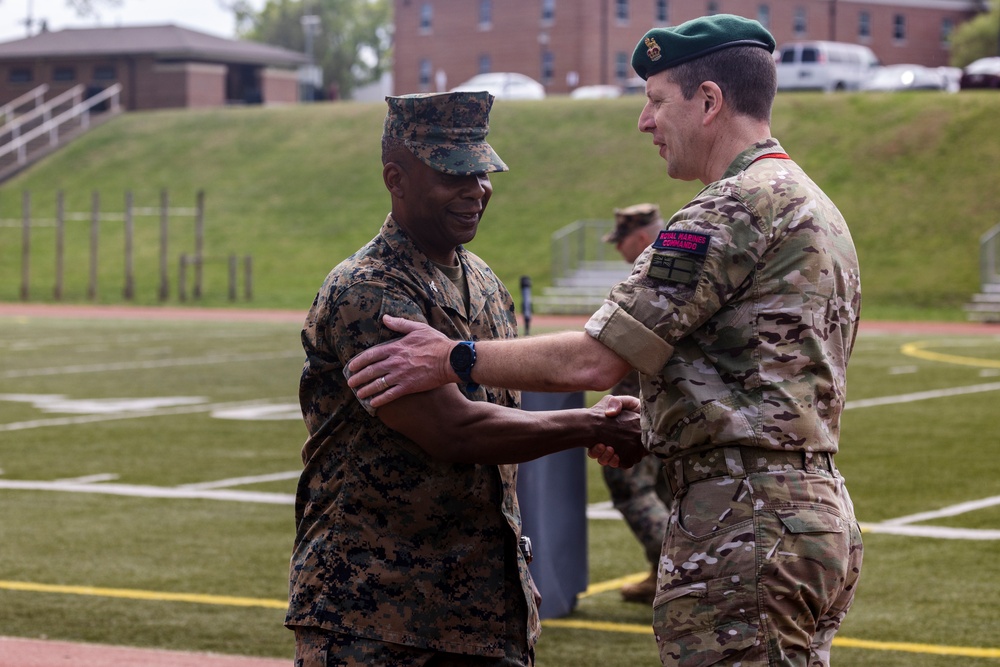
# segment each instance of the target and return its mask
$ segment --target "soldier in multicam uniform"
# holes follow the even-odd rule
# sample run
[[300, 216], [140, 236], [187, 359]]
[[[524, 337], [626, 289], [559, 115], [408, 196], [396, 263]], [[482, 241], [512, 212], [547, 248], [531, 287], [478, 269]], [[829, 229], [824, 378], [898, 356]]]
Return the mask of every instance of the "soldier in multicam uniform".
[[[673, 27], [651, 29], [636, 46], [631, 65], [646, 82], [646, 100], [638, 128], [650, 134], [673, 179], [702, 181], [707, 187], [668, 221], [666, 228], [586, 326], [583, 332], [483, 344], [474, 378], [501, 386], [559, 391], [607, 387], [633, 367], [640, 371], [644, 438], [648, 449], [662, 460], [674, 494], [671, 521], [661, 552], [653, 626], [664, 666], [828, 666], [832, 641], [854, 598], [862, 561], [862, 539], [844, 481], [834, 464], [846, 394], [846, 369], [857, 331], [861, 298], [857, 255], [845, 220], [832, 202], [770, 136], [770, 112], [776, 88], [773, 38], [758, 22], [731, 15], [713, 15]], [[351, 364], [355, 389], [380, 406], [408, 392], [456, 380], [440, 360], [456, 344], [414, 323], [388, 318], [391, 328], [409, 334], [402, 343], [368, 351]], [[370, 381], [385, 374], [395, 385], [384, 392]], [[404, 356], [417, 345], [422, 359]]]
[[[659, 556], [663, 538], [669, 523], [670, 496], [661, 460], [654, 456], [647, 456], [638, 464], [628, 469], [606, 466], [601, 467], [614, 506], [622, 515], [627, 524], [640, 543], [651, 566], [650, 574], [644, 580], [624, 585], [620, 591], [625, 601], [651, 605], [655, 597]], [[615, 227], [601, 239], [607, 243], [613, 243], [625, 261], [632, 265], [642, 252], [654, 242], [664, 225], [658, 205], [642, 203], [614, 210]], [[638, 371], [633, 370], [610, 390], [613, 395], [639, 396], [640, 391]]]
[[351, 665], [471, 665], [512, 667], [533, 664], [533, 648], [539, 633], [536, 592], [522, 550], [515, 463], [569, 448], [609, 442], [633, 451], [633, 461], [645, 454], [640, 439], [637, 399], [609, 399], [591, 409], [539, 412], [521, 411], [517, 392], [468, 382], [417, 395], [377, 410], [357, 399], [348, 386], [343, 367], [356, 353], [396, 335], [380, 323], [388, 312], [425, 322], [452, 337], [476, 340], [515, 337], [517, 325], [512, 297], [485, 263], [460, 245], [472, 240], [493, 190], [487, 174], [508, 169], [485, 140], [493, 97], [484, 92], [389, 97], [383, 137], [383, 178], [393, 206], [377, 237], [330, 272], [307, 317], [301, 338], [306, 355], [300, 386], [300, 401], [309, 436], [302, 449], [304, 468], [296, 495], [297, 534], [291, 562], [289, 607], [285, 623], [296, 632], [296, 666]]

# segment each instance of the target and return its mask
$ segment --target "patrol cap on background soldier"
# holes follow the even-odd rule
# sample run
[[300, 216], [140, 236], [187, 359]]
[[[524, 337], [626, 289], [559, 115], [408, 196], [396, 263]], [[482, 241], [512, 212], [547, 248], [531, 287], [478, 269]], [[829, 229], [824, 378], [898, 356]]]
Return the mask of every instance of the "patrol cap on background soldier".
[[388, 107], [383, 130], [383, 147], [387, 139], [399, 139], [423, 163], [440, 172], [453, 175], [468, 175], [510, 171], [486, 140], [489, 129], [489, 113], [495, 98], [485, 90], [475, 92], [427, 93], [385, 97]]
[[615, 226], [612, 231], [603, 236], [602, 240], [607, 243], [617, 243], [637, 229], [656, 223], [662, 225], [659, 207], [655, 204], [647, 203], [642, 203], [614, 210], [615, 220]]

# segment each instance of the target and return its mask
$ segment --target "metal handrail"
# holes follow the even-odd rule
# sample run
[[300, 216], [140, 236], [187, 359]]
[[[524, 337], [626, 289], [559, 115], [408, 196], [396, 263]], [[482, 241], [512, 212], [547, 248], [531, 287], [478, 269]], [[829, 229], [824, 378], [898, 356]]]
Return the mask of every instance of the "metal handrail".
[[42, 125], [0, 147], [0, 157], [18, 150], [18, 163], [23, 164], [26, 159], [26, 145], [34, 139], [48, 133], [50, 137], [50, 145], [55, 145], [58, 141], [58, 129], [62, 124], [82, 116], [81, 124], [85, 128], [89, 126], [90, 111], [93, 107], [111, 99], [111, 113], [117, 113], [120, 108], [119, 95], [122, 88], [121, 84], [114, 85], [89, 98], [84, 100], [65, 112], [51, 119]]
[[0, 136], [4, 136], [8, 131], [12, 132], [14, 137], [18, 136], [20, 127], [34, 120], [38, 117], [44, 117], [53, 110], [69, 100], [73, 100], [74, 105], [79, 104], [85, 89], [82, 84], [78, 84], [41, 105], [31, 111], [21, 115], [13, 120], [8, 122], [2, 127], [0, 127]]
[[34, 100], [37, 107], [39, 98], [42, 98], [49, 88], [49, 84], [42, 84], [34, 89], [22, 95], [8, 103], [0, 107], [0, 115], [8, 119], [12, 116], [14, 111], [24, 105], [30, 100]]
[[602, 236], [614, 226], [614, 220], [592, 220], [578, 220], [563, 227], [552, 234], [551, 239], [552, 267], [552, 276], [554, 280], [568, 275], [588, 261], [604, 261], [611, 257], [610, 246], [602, 241]]
[[997, 224], [980, 237], [980, 267], [981, 283], [985, 291], [986, 285], [996, 285], [1000, 284], [1000, 248], [1000, 224]]

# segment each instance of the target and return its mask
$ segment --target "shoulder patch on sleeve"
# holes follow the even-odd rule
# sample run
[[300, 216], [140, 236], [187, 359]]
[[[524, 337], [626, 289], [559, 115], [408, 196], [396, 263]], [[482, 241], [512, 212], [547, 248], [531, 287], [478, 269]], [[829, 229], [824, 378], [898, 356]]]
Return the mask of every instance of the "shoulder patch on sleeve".
[[703, 233], [674, 230], [665, 230], [660, 232], [654, 243], [647, 274], [649, 278], [672, 283], [693, 286], [697, 283], [702, 264], [705, 258], [712, 236]]
[[669, 250], [682, 252], [705, 257], [711, 239], [710, 235], [702, 233], [674, 230], [662, 230], [653, 244], [654, 250]]

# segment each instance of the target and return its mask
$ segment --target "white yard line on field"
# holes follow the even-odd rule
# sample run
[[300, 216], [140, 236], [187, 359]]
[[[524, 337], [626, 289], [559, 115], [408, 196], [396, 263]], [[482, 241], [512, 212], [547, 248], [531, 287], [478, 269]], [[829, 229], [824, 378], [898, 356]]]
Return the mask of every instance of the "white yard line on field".
[[139, 361], [128, 361], [61, 366], [44, 368], [9, 370], [3, 372], [0, 377], [6, 379], [116, 371], [126, 371], [172, 367], [230, 363], [240, 363], [302, 357], [302, 353], [289, 351], [278, 353], [233, 354], [211, 355], [200, 357], [177, 358]]
[[13, 431], [55, 426], [66, 426], [100, 422], [148, 417], [154, 417], [207, 412], [257, 405], [268, 405], [275, 401], [270, 399], [258, 399], [249, 401], [191, 405], [145, 410], [133, 410], [100, 414], [91, 414], [68, 417], [61, 417], [0, 424], [0, 432]]
[[924, 400], [995, 391], [1000, 391], [1000, 382], [982, 384], [910, 393], [899, 395], [847, 401], [844, 409], [863, 408], [914, 402]]

